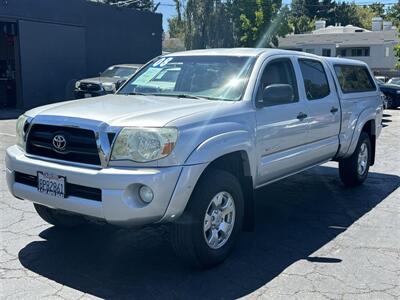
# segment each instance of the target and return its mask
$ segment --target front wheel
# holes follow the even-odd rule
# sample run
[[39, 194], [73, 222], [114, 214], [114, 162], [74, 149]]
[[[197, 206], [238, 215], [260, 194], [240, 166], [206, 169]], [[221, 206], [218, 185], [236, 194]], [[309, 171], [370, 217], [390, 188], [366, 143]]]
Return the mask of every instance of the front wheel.
[[347, 186], [356, 186], [362, 184], [368, 176], [369, 168], [371, 160], [371, 143], [369, 135], [365, 132], [361, 132], [359, 140], [355, 150], [353, 154], [348, 158], [339, 161], [339, 171], [340, 177], [343, 183]]
[[195, 189], [184, 213], [176, 223], [172, 224], [171, 233], [171, 239], [172, 245], [177, 255], [193, 266], [199, 268], [208, 268], [222, 262], [230, 253], [234, 245], [242, 226], [244, 206], [242, 191], [240, 184], [237, 178], [228, 172], [219, 170], [209, 170], [200, 180]]

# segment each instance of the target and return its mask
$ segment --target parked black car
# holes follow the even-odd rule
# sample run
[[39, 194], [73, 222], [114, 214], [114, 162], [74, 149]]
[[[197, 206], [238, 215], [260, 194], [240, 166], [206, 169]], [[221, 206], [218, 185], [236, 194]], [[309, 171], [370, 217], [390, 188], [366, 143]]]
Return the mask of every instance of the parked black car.
[[75, 87], [75, 97], [76, 99], [92, 97], [113, 93], [130, 77], [141, 67], [141, 65], [135, 64], [123, 64], [121, 65], [115, 65], [110, 67], [99, 75], [99, 77], [89, 78], [80, 80], [76, 82]]
[[387, 101], [387, 108], [396, 108], [400, 106], [400, 85], [386, 83], [382, 82], [384, 81], [376, 80], [379, 87], [381, 91], [385, 96]]

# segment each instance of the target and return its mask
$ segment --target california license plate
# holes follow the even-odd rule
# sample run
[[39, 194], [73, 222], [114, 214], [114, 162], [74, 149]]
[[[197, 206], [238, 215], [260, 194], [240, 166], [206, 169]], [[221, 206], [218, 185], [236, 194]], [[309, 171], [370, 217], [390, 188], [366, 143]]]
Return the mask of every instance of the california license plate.
[[92, 97], [92, 94], [88, 93], [85, 93], [84, 96], [86, 98]]
[[65, 177], [59, 176], [55, 174], [42, 172], [38, 172], [38, 191], [41, 193], [59, 198], [65, 198]]

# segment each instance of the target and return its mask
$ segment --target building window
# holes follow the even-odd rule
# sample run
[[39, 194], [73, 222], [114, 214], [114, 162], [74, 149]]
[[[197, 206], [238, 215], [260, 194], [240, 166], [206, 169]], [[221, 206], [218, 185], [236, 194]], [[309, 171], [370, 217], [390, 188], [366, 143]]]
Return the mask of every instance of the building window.
[[331, 49], [322, 49], [322, 56], [331, 57]]
[[347, 53], [346, 49], [338, 49], [337, 52], [337, 56], [344, 57], [348, 56], [347, 55]]
[[388, 57], [389, 57], [390, 51], [389, 47], [386, 47], [385, 50], [385, 56]]
[[308, 53], [314, 54], [315, 52], [315, 50], [313, 49], [306, 49], [305, 52]]
[[364, 56], [370, 56], [370, 49], [369, 47], [366, 47], [362, 48], [351, 48], [351, 56], [355, 57]]

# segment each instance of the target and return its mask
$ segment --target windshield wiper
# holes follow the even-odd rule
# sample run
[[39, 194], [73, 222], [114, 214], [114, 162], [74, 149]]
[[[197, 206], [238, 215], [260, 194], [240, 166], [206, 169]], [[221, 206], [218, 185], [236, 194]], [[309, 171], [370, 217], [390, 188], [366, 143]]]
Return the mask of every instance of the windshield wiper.
[[120, 94], [127, 95], [149, 95], [146, 93], [134, 92], [130, 92], [128, 93], [122, 93]]
[[173, 97], [185, 99], [196, 99], [205, 100], [203, 99], [210, 100], [222, 100], [220, 99], [209, 97], [203, 96], [199, 96], [187, 94], [179, 94], [159, 93], [148, 93], [134, 92], [130, 92], [128, 93], [121, 93], [124, 95], [139, 95], [152, 96], [169, 97]]
[[161, 96], [172, 97], [188, 99], [208, 99], [207, 97], [199, 96], [188, 94], [176, 94], [162, 93], [159, 93], [155, 94], [151, 94], [154, 95]]
[[188, 99], [192, 98], [193, 99], [205, 99], [205, 97], [198, 96], [186, 94], [179, 94], [175, 95], [171, 95], [178, 98], [183, 98]]

